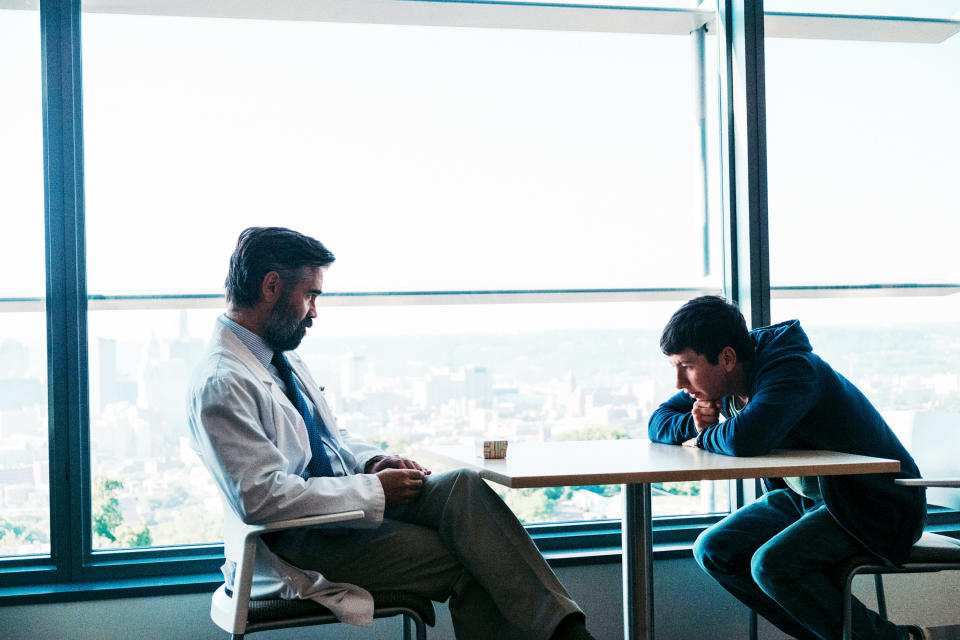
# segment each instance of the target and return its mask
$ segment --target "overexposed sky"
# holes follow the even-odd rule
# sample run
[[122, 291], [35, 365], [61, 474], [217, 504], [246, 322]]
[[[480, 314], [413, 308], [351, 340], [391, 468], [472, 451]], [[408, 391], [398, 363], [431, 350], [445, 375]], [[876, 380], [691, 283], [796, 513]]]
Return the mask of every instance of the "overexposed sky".
[[[327, 283], [327, 291], [631, 287], [717, 284], [720, 269], [704, 280], [698, 195], [698, 148], [692, 102], [690, 42], [685, 37], [83, 14], [88, 289], [92, 293], [217, 293], [237, 234], [248, 224], [280, 224], [297, 228], [323, 240], [339, 257]], [[960, 133], [954, 114], [960, 110], [960, 35], [936, 45], [768, 39], [766, 46], [771, 269], [774, 283], [960, 282], [953, 239], [960, 236], [954, 185], [960, 164]], [[0, 241], [0, 296], [43, 295], [42, 151], [40, 134], [39, 27], [36, 12], [0, 10], [0, 86], [11, 88], [0, 106], [0, 207], [10, 230]], [[910, 4], [911, 14], [945, 17], [956, 2]], [[770, 10], [824, 9], [813, 3], [783, 2]], [[868, 3], [874, 13], [896, 13], [897, 3]], [[713, 229], [713, 259], [720, 256], [719, 231]], [[865, 3], [846, 3], [836, 11], [866, 9]]]

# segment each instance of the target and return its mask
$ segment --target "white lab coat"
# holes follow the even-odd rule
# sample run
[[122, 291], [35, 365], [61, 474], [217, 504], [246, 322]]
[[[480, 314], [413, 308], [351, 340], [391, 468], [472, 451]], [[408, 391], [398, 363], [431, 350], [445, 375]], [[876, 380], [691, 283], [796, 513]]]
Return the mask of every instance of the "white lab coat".
[[[384, 452], [337, 429], [336, 420], [302, 360], [293, 353], [287, 353], [291, 365], [341, 449], [341, 457], [351, 476], [301, 478], [311, 456], [305, 422], [270, 373], [229, 328], [218, 321], [207, 354], [195, 373], [188, 397], [189, 426], [200, 457], [212, 474], [225, 500], [224, 519], [225, 562], [223, 570], [227, 586], [232, 588], [233, 574], [242, 549], [241, 524], [252, 524], [352, 510], [363, 510], [365, 518], [342, 523], [345, 527], [374, 528], [382, 522], [385, 502], [382, 486], [376, 476], [362, 473], [367, 460]], [[366, 626], [372, 624], [373, 600], [368, 592], [354, 585], [330, 582], [317, 572], [298, 568], [275, 556], [262, 542], [258, 542], [252, 597], [273, 597], [311, 599], [331, 609], [342, 621]]]

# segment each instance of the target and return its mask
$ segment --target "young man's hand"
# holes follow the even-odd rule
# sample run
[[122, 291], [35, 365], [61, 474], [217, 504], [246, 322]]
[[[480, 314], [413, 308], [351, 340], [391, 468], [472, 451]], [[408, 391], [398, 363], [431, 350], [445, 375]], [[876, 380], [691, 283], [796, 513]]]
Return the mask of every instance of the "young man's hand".
[[696, 400], [691, 413], [694, 421], [694, 425], [698, 433], [702, 432], [706, 429], [719, 423], [721, 403], [719, 400]]

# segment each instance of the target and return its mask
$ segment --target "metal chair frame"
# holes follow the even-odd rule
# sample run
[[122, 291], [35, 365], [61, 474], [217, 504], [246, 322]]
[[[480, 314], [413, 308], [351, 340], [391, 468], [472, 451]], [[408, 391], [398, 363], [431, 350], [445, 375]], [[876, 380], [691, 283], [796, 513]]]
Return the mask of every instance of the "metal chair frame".
[[[960, 540], [926, 531], [911, 551], [911, 557], [901, 566], [893, 567], [880, 563], [875, 557], [865, 556], [855, 558], [844, 564], [845, 573], [842, 577], [842, 640], [852, 640], [852, 582], [857, 575], [874, 574], [879, 614], [886, 619], [888, 614], [882, 580], [882, 574], [930, 573], [948, 570], [960, 570]], [[902, 486], [929, 487], [960, 487], [960, 479], [896, 479], [895, 483]], [[930, 559], [932, 547], [936, 547], [935, 555], [943, 557]]]
[[[942, 546], [941, 553], [950, 558], [933, 561], [908, 560], [903, 565], [895, 567], [882, 564], [876, 557], [865, 555], [855, 557], [842, 564], [837, 574], [838, 582], [842, 592], [842, 640], [852, 640], [852, 580], [859, 575], [874, 575], [878, 613], [887, 620], [887, 608], [882, 579], [883, 574], [929, 573], [947, 570], [960, 570], [960, 541], [949, 537], [927, 532], [915, 545], [912, 551], [913, 555], [927, 555], [930, 545]], [[941, 487], [960, 487], [960, 479], [924, 479], [896, 479], [895, 483], [905, 486]], [[751, 610], [749, 619], [748, 632], [750, 640], [758, 640], [758, 618], [756, 612]], [[948, 548], [953, 545], [957, 546], [955, 552]]]
[[[230, 633], [232, 640], [242, 640], [247, 633], [283, 628], [338, 623], [338, 619], [328, 609], [310, 601], [273, 599], [267, 600], [250, 600], [257, 541], [263, 534], [363, 518], [361, 510], [244, 526], [242, 553], [236, 569], [232, 592], [222, 585], [214, 592], [211, 604], [211, 618], [222, 629]], [[434, 624], [434, 610], [429, 600], [415, 595], [398, 592], [385, 595], [383, 606], [376, 606], [377, 598], [375, 593], [375, 618], [402, 616], [402, 640], [411, 640], [410, 621], [414, 623], [416, 640], [426, 640], [426, 624]], [[258, 619], [257, 611], [263, 608], [272, 609], [269, 619]]]

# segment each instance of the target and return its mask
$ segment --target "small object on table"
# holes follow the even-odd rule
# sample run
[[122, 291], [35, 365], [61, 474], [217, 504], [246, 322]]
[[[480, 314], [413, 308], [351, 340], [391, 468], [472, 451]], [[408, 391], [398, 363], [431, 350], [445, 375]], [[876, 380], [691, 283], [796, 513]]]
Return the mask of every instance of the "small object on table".
[[484, 440], [478, 439], [476, 442], [476, 456], [488, 459], [502, 459], [506, 457], [508, 444], [508, 440]]

